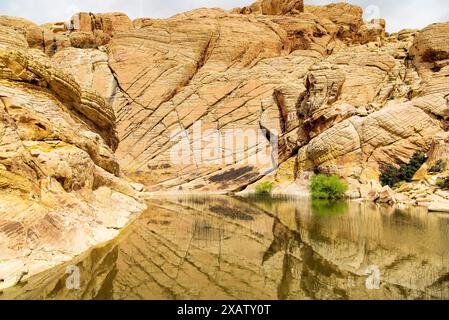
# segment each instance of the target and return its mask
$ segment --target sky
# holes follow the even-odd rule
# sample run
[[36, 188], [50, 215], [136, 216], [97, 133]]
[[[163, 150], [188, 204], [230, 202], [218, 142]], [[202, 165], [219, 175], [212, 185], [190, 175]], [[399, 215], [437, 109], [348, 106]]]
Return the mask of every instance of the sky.
[[[153, 18], [166, 18], [178, 13], [201, 7], [219, 7], [225, 9], [229, 9], [250, 4], [256, 0], [103, 0], [99, 1], [83, 0], [0, 0], [0, 15], [7, 15], [25, 18], [40, 24], [48, 22], [67, 21], [75, 12], [92, 12], [96, 13], [107, 12], [123, 12], [133, 19], [142, 17]], [[392, 33], [405, 28], [422, 28], [434, 22], [449, 22], [449, 6], [447, 0], [349, 0], [345, 1], [356, 4], [364, 8], [366, 20], [380, 17], [387, 19], [387, 30]], [[305, 0], [305, 4], [326, 4], [332, 2], [339, 2], [343, 0]]]

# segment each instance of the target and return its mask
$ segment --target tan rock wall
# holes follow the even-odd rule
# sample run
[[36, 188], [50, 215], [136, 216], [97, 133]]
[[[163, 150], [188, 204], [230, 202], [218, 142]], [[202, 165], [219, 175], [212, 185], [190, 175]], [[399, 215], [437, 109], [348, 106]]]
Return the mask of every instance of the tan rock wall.
[[113, 151], [118, 142], [115, 130], [115, 115], [111, 106], [100, 95], [81, 87], [75, 78], [64, 72], [41, 51], [28, 48], [27, 40], [20, 30], [0, 25], [0, 116], [0, 289], [14, 285], [23, 279], [68, 260], [82, 253], [93, 245], [112, 239], [130, 220], [133, 215], [143, 210], [144, 206], [137, 201], [138, 193], [125, 181], [120, 178], [120, 169]]
[[[193, 141], [194, 126], [201, 120], [202, 131], [216, 129], [220, 133], [230, 129], [267, 130], [267, 135], [277, 133], [279, 163], [297, 156], [298, 150], [309, 150], [299, 155], [300, 168], [340, 171], [342, 175], [363, 184], [368, 180], [377, 178], [380, 166], [388, 162], [398, 163], [407, 159], [416, 149], [428, 150], [429, 136], [447, 129], [449, 87], [445, 81], [449, 66], [446, 62], [446, 24], [433, 25], [421, 31], [407, 30], [388, 36], [385, 32], [386, 21], [379, 19], [364, 23], [362, 8], [350, 4], [339, 3], [322, 6], [304, 6], [302, 1], [263, 0], [246, 7], [227, 12], [220, 9], [197, 9], [166, 19], [139, 19], [132, 21], [122, 13], [101, 14], [81, 13], [74, 16], [67, 28], [57, 23], [44, 26], [44, 50], [56, 64], [80, 84], [78, 88], [58, 78], [58, 73], [46, 84], [44, 76], [34, 77], [33, 62], [11, 66], [18, 78], [41, 82], [75, 107], [88, 123], [95, 122], [96, 131], [116, 153], [124, 171], [131, 177], [157, 190], [236, 190], [260, 178], [272, 166], [254, 165], [237, 161], [211, 164], [203, 159], [190, 159], [189, 164], [174, 164], [171, 153], [176, 144], [171, 135], [177, 130], [187, 130], [189, 139], [188, 146], [193, 152], [204, 147], [208, 137]], [[4, 35], [17, 47], [31, 46], [26, 30], [36, 28], [28, 22], [3, 18], [5, 28], [16, 28], [23, 35], [16, 38]], [[232, 159], [249, 160], [252, 150], [262, 146], [259, 141], [232, 155]], [[220, 147], [219, 154], [226, 153], [226, 148]], [[117, 127], [118, 140], [112, 134]], [[64, 93], [65, 86], [74, 87]], [[294, 176], [305, 176], [300, 172]]]

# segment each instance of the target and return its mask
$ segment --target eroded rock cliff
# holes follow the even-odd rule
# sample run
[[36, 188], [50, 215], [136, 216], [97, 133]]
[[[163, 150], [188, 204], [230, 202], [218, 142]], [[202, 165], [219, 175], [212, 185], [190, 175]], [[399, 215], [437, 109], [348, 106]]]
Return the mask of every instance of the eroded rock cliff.
[[114, 154], [118, 141], [114, 111], [104, 98], [90, 89], [81, 87], [72, 76], [65, 73], [41, 51], [29, 48], [26, 35], [16, 30], [30, 30], [36, 27], [26, 23], [18, 24], [18, 20], [1, 18], [0, 29], [0, 231], [0, 288], [11, 286], [31, 275], [70, 259], [96, 244], [109, 240], [118, 234], [118, 230], [126, 225], [133, 213], [138, 213], [146, 207], [138, 201], [138, 194], [120, 175], [119, 165]]
[[[365, 196], [373, 186], [379, 187], [380, 168], [387, 164], [398, 164], [408, 159], [416, 150], [429, 151], [433, 136], [445, 132], [447, 125], [449, 84], [445, 80], [449, 69], [447, 41], [448, 24], [436, 24], [422, 30], [404, 30], [396, 34], [386, 34], [384, 20], [363, 21], [363, 10], [357, 6], [341, 3], [324, 6], [304, 6], [303, 1], [281, 0], [261, 0], [249, 6], [228, 11], [217, 9], [198, 9], [166, 19], [139, 19], [132, 21], [122, 13], [102, 14], [78, 13], [67, 23], [57, 23], [38, 26], [24, 20], [5, 17], [0, 20], [5, 36], [13, 29], [24, 36], [8, 38], [10, 48], [27, 45], [44, 51], [49, 61], [74, 77], [83, 92], [91, 89], [107, 102], [103, 107], [94, 94], [84, 93], [77, 110], [88, 119], [96, 118], [100, 128], [95, 129], [114, 150], [124, 173], [133, 179], [146, 185], [149, 191], [216, 191], [223, 192], [240, 190], [263, 177], [279, 164], [290, 168], [290, 182], [305, 185], [312, 172], [320, 171], [339, 174], [350, 182], [352, 197]], [[254, 133], [262, 129], [265, 137], [246, 142], [238, 148], [224, 144], [226, 132], [239, 129]], [[249, 161], [257, 151], [263, 150], [273, 161]], [[180, 142], [187, 144], [188, 153], [173, 154]], [[113, 110], [98, 114], [96, 108], [107, 109], [110, 102]], [[118, 139], [110, 135], [114, 122], [117, 129]]]
[[[261, 0], [249, 6], [228, 11], [217, 9], [198, 9], [165, 19], [130, 19], [122, 13], [100, 14], [78, 13], [67, 23], [52, 23], [40, 26], [22, 19], [0, 16], [0, 60], [2, 131], [1, 183], [5, 201], [1, 237], [17, 237], [20, 250], [8, 248], [0, 252], [27, 252], [48, 234], [51, 239], [58, 239], [60, 224], [75, 217], [86, 217], [83, 223], [91, 223], [111, 197], [135, 196], [133, 189], [119, 178], [121, 172], [130, 179], [145, 184], [147, 191], [191, 192], [252, 190], [256, 182], [262, 179], [275, 181], [275, 192], [299, 193], [305, 190], [310, 176], [317, 171], [337, 174], [349, 181], [351, 197], [363, 197], [380, 189], [379, 176], [383, 165], [405, 163], [415, 151], [433, 152], [439, 143], [444, 150], [448, 126], [449, 24], [434, 24], [422, 30], [404, 30], [392, 35], [385, 33], [385, 20], [363, 21], [363, 9], [346, 3], [304, 7], [303, 1], [281, 0]], [[427, 188], [430, 195], [436, 192], [436, 179], [448, 176], [445, 171], [430, 179], [422, 171], [414, 184], [405, 186], [404, 190]], [[32, 224], [38, 227], [41, 220], [52, 226], [41, 233], [28, 226]], [[252, 161], [259, 150], [264, 152], [269, 161]], [[75, 207], [69, 218], [59, 207]], [[231, 133], [231, 146], [225, 143], [227, 133]], [[74, 234], [83, 232], [78, 224]], [[17, 211], [9, 203], [17, 203]]]
[[[394, 44], [382, 51], [362, 44], [373, 40], [380, 46], [385, 34], [382, 23], [363, 23], [361, 8], [345, 4], [305, 8], [302, 1], [267, 1], [263, 0], [243, 9], [235, 9], [230, 12], [218, 9], [197, 9], [165, 20], [139, 19], [132, 22], [123, 14], [76, 14], [67, 25], [59, 23], [45, 26], [54, 33], [52, 49], [44, 38], [41, 49], [61, 68], [75, 78], [83, 89], [94, 89], [102, 98], [111, 103], [116, 114], [119, 143], [116, 153], [124, 173], [147, 186], [149, 191], [233, 191], [241, 189], [272, 171], [277, 165], [293, 157], [315, 137], [335, 124], [361, 113], [364, 117], [370, 110], [368, 103], [384, 103], [395, 86], [386, 77], [399, 77], [401, 65], [392, 55], [397, 51]], [[236, 141], [242, 137], [234, 132], [234, 146], [223, 143], [226, 133], [242, 129], [250, 135], [256, 133], [257, 139], [250, 139], [237, 149]], [[189, 152], [173, 156], [174, 149], [184, 139]], [[249, 161], [261, 149], [271, 161]], [[326, 77], [329, 77], [330, 98], [325, 91]], [[94, 109], [85, 109], [84, 114], [90, 114]], [[357, 76], [367, 79], [363, 84]], [[25, 33], [28, 27], [20, 29]]]

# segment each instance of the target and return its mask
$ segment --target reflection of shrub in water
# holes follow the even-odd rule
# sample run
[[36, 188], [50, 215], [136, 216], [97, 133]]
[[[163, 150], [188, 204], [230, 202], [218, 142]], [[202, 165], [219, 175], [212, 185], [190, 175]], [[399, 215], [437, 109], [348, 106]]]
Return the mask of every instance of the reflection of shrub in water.
[[187, 201], [193, 204], [201, 205], [205, 205], [207, 203], [207, 199], [205, 197], [197, 196], [196, 196], [193, 195], [188, 197]]
[[329, 200], [313, 199], [312, 204], [312, 211], [313, 215], [318, 216], [324, 217], [329, 216], [335, 216], [345, 214], [348, 210], [348, 203], [345, 201], [335, 201]]
[[262, 205], [264, 209], [269, 210], [271, 210], [273, 205], [274, 199], [271, 195], [263, 195], [252, 194], [245, 196], [237, 199], [239, 199], [239, 200], [246, 203], [250, 205], [254, 205], [254, 204], [258, 205]]
[[276, 204], [291, 203], [297, 203], [298, 199], [298, 196], [282, 195], [274, 195], [268, 194], [262, 195], [254, 194], [250, 194], [245, 196], [236, 198], [239, 200], [246, 203], [252, 205], [256, 204], [260, 206], [264, 209], [269, 211], [273, 209]]

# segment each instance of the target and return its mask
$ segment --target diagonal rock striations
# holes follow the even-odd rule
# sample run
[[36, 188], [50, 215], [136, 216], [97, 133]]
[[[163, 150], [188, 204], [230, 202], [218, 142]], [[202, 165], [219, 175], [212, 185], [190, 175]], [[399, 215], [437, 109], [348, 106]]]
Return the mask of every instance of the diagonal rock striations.
[[[73, 77], [79, 85], [64, 94], [79, 90], [84, 92], [81, 103], [75, 103], [78, 112], [89, 120], [95, 119], [98, 132], [115, 152], [123, 172], [132, 179], [145, 184], [150, 191], [191, 192], [207, 191], [224, 192], [240, 190], [258, 180], [284, 162], [296, 162], [290, 174], [292, 183], [297, 177], [305, 185], [310, 172], [319, 171], [338, 174], [350, 181], [352, 195], [358, 197], [367, 193], [366, 185], [377, 185], [381, 166], [406, 161], [417, 150], [428, 151], [431, 137], [446, 130], [448, 88], [446, 79], [447, 67], [447, 23], [432, 25], [421, 31], [403, 30], [396, 34], [386, 34], [384, 20], [363, 21], [363, 9], [345, 2], [321, 6], [309, 6], [298, 0], [260, 0], [249, 6], [228, 11], [217, 9], [196, 9], [164, 20], [143, 18], [132, 21], [122, 13], [101, 14], [81, 13], [74, 15], [68, 23], [57, 23], [37, 26], [28, 21], [2, 16], [0, 23], [6, 38], [9, 31], [17, 32], [21, 36], [9, 38], [9, 46], [21, 51], [25, 47], [39, 48], [47, 55], [45, 59]], [[225, 133], [243, 129], [237, 136], [246, 137], [245, 133], [262, 131], [263, 138], [247, 141], [241, 146], [226, 146]], [[264, 151], [272, 161], [250, 162], [260, 150]], [[36, 28], [41, 29], [43, 36], [40, 48]], [[105, 105], [91, 93], [92, 89], [106, 101]], [[48, 83], [58, 92], [58, 79]], [[19, 77], [31, 77], [28, 73], [22, 72]], [[404, 124], [410, 125], [413, 130], [403, 129]], [[116, 127], [118, 140], [112, 134]]]
[[[1, 201], [15, 204], [17, 210], [1, 204], [3, 230], [0, 237], [14, 238], [13, 246], [2, 247], [0, 261], [16, 255], [23, 258], [30, 249], [48, 253], [45, 243], [60, 244], [64, 222], [80, 219], [85, 223], [98, 219], [100, 229], [107, 225], [116, 226], [126, 211], [126, 204], [135, 209], [136, 192], [121, 176], [143, 183], [148, 191], [189, 192], [210, 192], [251, 191], [261, 179], [275, 181], [275, 192], [301, 193], [314, 172], [337, 174], [349, 181], [351, 197], [364, 197], [380, 188], [379, 177], [381, 168], [388, 164], [398, 165], [409, 160], [415, 151], [430, 152], [447, 140], [449, 109], [449, 74], [448, 23], [433, 24], [422, 30], [403, 30], [394, 34], [385, 33], [385, 20], [363, 21], [362, 9], [344, 2], [322, 6], [309, 6], [298, 0], [260, 0], [249, 6], [228, 11], [217, 9], [197, 9], [165, 19], [142, 18], [132, 21], [123, 13], [100, 14], [78, 13], [68, 23], [58, 22], [38, 26], [26, 20], [0, 16], [0, 155], [0, 191], [6, 195]], [[431, 203], [449, 199], [446, 192], [435, 198], [437, 179], [447, 177], [447, 171], [433, 177], [421, 172], [414, 183], [403, 188], [427, 189]], [[121, 199], [124, 207], [112, 218], [104, 217], [110, 199]], [[67, 241], [91, 230], [73, 227], [73, 236], [66, 237]], [[87, 236], [85, 247], [99, 239], [94, 233]], [[66, 207], [74, 207], [74, 213], [67, 215]], [[64, 242], [62, 249], [72, 246]], [[257, 157], [264, 153], [264, 162]]]
[[[416, 208], [406, 211], [383, 208], [371, 203], [342, 203], [343, 207], [349, 206], [347, 214], [329, 216], [329, 212], [308, 204], [285, 201], [257, 202], [228, 197], [170, 197], [149, 202], [151, 208], [136, 221], [121, 239], [90, 251], [74, 261], [80, 268], [83, 279], [79, 290], [68, 290], [65, 285], [65, 267], [56, 268], [51, 272], [31, 278], [25, 285], [4, 292], [4, 298], [37, 299], [253, 299], [290, 299], [360, 299], [364, 300], [391, 299], [444, 299], [449, 297], [447, 255], [447, 219], [441, 215], [429, 215], [425, 209]], [[381, 284], [375, 291], [367, 285], [372, 268], [378, 268]], [[415, 245], [418, 237], [421, 245]]]
[[8, 32], [2, 32], [0, 38], [0, 235], [0, 288], [12, 286], [39, 272], [69, 260], [97, 244], [111, 239], [129, 222], [131, 217], [146, 208], [138, 199], [139, 195], [121, 176], [119, 165], [114, 154], [118, 142], [114, 112], [111, 106], [98, 94], [80, 86], [75, 79], [61, 70], [41, 52], [30, 48], [21, 33], [13, 28], [6, 27]]

